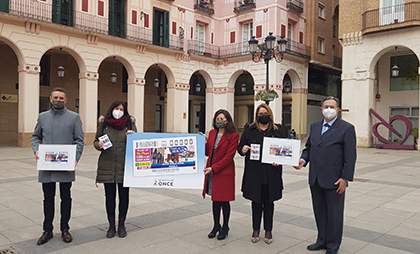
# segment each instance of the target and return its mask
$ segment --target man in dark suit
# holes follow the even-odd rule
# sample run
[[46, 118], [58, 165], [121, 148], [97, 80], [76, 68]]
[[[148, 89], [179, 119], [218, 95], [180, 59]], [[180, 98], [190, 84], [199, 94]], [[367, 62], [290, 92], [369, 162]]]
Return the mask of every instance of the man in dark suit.
[[342, 241], [345, 192], [349, 181], [353, 180], [354, 171], [356, 159], [356, 140], [354, 126], [346, 121], [336, 118], [339, 111], [339, 100], [334, 97], [326, 97], [322, 103], [322, 111], [324, 119], [313, 123], [310, 128], [310, 135], [301, 156], [299, 166], [295, 166], [295, 169], [300, 169], [305, 166], [310, 162], [309, 171], [309, 183], [311, 191], [313, 208], [318, 232], [317, 242], [306, 247], [309, 251], [327, 249], [326, 254], [336, 254]]

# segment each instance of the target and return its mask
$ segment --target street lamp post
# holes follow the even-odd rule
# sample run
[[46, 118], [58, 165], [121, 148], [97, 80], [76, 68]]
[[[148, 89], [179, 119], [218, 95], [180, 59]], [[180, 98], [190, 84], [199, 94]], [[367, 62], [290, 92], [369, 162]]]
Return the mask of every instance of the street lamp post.
[[[250, 53], [252, 54], [252, 60], [257, 63], [263, 58], [266, 65], [266, 91], [269, 92], [269, 62], [273, 57], [278, 64], [283, 60], [283, 56], [286, 48], [287, 41], [283, 36], [278, 40], [276, 46], [276, 37], [272, 35], [274, 33], [270, 32], [266, 38], [264, 43], [258, 44], [258, 40], [255, 39], [255, 36], [252, 36], [250, 40], [248, 41], [250, 49]], [[281, 57], [280, 59], [277, 59], [276, 54], [279, 53]], [[266, 100], [266, 104], [268, 105], [270, 101]], [[260, 51], [258, 55], [257, 52], [258, 48]]]

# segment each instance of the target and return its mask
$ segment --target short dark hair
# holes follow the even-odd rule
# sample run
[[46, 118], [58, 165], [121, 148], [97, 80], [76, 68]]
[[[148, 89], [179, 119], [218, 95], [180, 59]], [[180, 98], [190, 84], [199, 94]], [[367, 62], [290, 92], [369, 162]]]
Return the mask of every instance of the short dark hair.
[[325, 98], [324, 98], [321, 103], [321, 106], [323, 106], [324, 102], [327, 100], [332, 100], [336, 101], [337, 107], [341, 106], [340, 105], [340, 100], [337, 98], [333, 96], [329, 96]]
[[60, 87], [57, 87], [53, 89], [51, 93], [51, 97], [52, 95], [52, 93], [58, 91], [59, 92], [63, 92], [65, 95], [66, 98], [67, 96], [65, 89], [64, 89]]

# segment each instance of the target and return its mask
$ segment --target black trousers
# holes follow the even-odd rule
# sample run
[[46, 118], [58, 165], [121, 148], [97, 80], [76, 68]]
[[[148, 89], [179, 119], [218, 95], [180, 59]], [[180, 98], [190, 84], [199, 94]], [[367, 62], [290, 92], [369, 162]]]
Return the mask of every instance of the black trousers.
[[252, 220], [253, 230], [260, 230], [261, 222], [263, 214], [264, 216], [264, 230], [267, 231], [272, 231], [273, 226], [274, 204], [273, 202], [269, 202], [269, 191], [268, 184], [264, 184], [262, 185], [261, 186], [261, 194], [260, 203], [259, 203], [252, 201]]
[[333, 251], [338, 250], [341, 244], [343, 231], [344, 203], [345, 203], [345, 193], [341, 194], [337, 194], [336, 189], [325, 189], [319, 186], [318, 181], [316, 181], [314, 185], [310, 186], [314, 213], [318, 232], [317, 243], [322, 246], [326, 246], [328, 250]]
[[116, 191], [118, 185], [119, 208], [119, 217], [126, 217], [128, 209], [129, 201], [129, 188], [127, 187], [123, 187], [123, 183], [104, 183], [106, 202], [105, 201], [106, 206], [107, 216], [110, 217], [115, 217], [116, 199]]
[[[50, 183], [42, 183], [42, 187], [44, 196], [43, 206], [44, 210], [44, 217], [43, 228], [44, 232], [53, 232], [53, 223], [55, 208], [55, 199], [56, 185], [55, 181]], [[72, 202], [71, 195], [71, 191], [70, 191], [72, 184], [71, 182], [60, 182], [60, 196], [61, 200], [60, 209], [61, 214], [60, 229], [61, 231], [70, 229], [68, 222], [69, 222], [71, 214], [71, 206]]]

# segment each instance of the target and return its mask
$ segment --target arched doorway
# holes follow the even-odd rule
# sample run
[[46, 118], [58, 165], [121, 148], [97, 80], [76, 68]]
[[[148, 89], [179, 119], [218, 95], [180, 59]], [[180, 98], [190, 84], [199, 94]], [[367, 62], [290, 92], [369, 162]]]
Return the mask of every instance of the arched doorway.
[[145, 84], [144, 115], [144, 132], [166, 132], [166, 128], [164, 119], [166, 115], [167, 103], [166, 99], [167, 95], [167, 88], [168, 80], [167, 76], [162, 68], [157, 64], [156, 64], [149, 67], [145, 75]]
[[113, 102], [117, 100], [122, 101], [127, 103], [128, 83], [127, 85], [128, 77], [128, 73], [126, 68], [116, 56], [112, 56], [103, 60], [99, 67], [98, 93], [97, 110], [97, 116], [104, 115], [106, 114], [110, 106]]
[[290, 134], [292, 127], [292, 102], [293, 104], [292, 91], [293, 87], [292, 85], [292, 81], [289, 75], [289, 74], [286, 73], [283, 78], [283, 84], [282, 82], [283, 87], [282, 98], [282, 125], [285, 132], [287, 136]]
[[235, 88], [234, 86], [235, 91], [234, 96], [235, 94], [234, 111], [234, 121], [239, 133], [242, 134], [244, 130], [244, 126], [253, 122], [254, 120], [254, 80], [251, 74], [247, 71], [243, 71], [237, 78], [235, 82]]
[[0, 116], [1, 121], [0, 122], [0, 144], [18, 144], [18, 91], [19, 87], [18, 80], [18, 68], [19, 62], [15, 52], [9, 45], [0, 40], [0, 53], [2, 57], [0, 59], [0, 69], [2, 70], [0, 73], [0, 103], [1, 107]]
[[189, 91], [189, 116], [188, 133], [195, 133], [199, 132], [206, 133], [206, 119], [205, 121], [206, 115], [206, 90], [207, 86], [204, 77], [197, 70], [191, 77], [189, 83], [190, 88]]
[[74, 57], [67, 52], [62, 48], [53, 48], [45, 52], [43, 56], [42, 56], [39, 64], [41, 69], [39, 76], [40, 93], [39, 94], [39, 113], [50, 109], [50, 100], [51, 90], [56, 87], [60, 87], [66, 90], [67, 98], [66, 108], [72, 111], [79, 113], [79, 67]]

